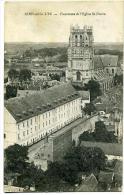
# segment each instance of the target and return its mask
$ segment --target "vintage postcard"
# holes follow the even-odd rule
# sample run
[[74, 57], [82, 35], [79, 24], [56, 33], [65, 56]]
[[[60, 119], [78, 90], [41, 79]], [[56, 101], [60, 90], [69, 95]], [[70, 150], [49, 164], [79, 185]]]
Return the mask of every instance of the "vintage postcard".
[[122, 183], [123, 143], [123, 43], [124, 31], [124, 1], [107, 1], [5, 1], [4, 6], [4, 192], [95, 192], [121, 192], [123, 189]]

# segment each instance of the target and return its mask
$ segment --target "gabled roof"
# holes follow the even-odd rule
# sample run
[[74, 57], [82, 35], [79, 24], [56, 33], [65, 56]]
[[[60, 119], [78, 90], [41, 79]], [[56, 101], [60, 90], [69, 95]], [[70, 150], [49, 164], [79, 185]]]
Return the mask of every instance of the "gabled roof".
[[91, 175], [86, 178], [82, 183], [76, 190], [76, 191], [81, 192], [91, 192], [96, 191], [97, 186], [98, 182], [96, 178], [92, 173]]
[[105, 55], [100, 55], [101, 60], [105, 68], [106, 67], [117, 67], [118, 65], [118, 57], [119, 56], [115, 55], [103, 54]]
[[19, 122], [27, 119], [37, 115], [43, 113], [56, 107], [62, 105], [79, 97], [80, 97], [79, 93], [76, 92], [76, 91], [70, 83], [64, 83], [64, 84], [52, 87], [43, 91], [43, 92], [38, 91], [38, 92], [31, 94], [28, 95], [24, 97], [18, 97], [9, 99], [5, 104], [6, 109], [10, 112], [17, 122]]

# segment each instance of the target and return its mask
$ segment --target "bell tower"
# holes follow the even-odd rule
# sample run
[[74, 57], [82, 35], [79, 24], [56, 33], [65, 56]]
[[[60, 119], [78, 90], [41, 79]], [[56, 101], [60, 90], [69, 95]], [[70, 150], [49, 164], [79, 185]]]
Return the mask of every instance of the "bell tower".
[[86, 26], [83, 27], [83, 29], [79, 29], [81, 28], [77, 25], [75, 26], [71, 26], [70, 31], [69, 43], [68, 52], [68, 66], [66, 72], [66, 80], [70, 80], [75, 82], [79, 82], [86, 83], [91, 79], [94, 71], [93, 59], [94, 55], [93, 38], [93, 34], [92, 27]]

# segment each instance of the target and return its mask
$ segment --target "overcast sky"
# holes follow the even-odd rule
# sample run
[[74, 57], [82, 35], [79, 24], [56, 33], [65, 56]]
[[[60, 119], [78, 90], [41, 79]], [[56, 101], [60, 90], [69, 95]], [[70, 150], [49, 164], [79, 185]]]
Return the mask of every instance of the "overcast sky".
[[[78, 24], [81, 28], [85, 25], [93, 25], [94, 41], [97, 42], [123, 42], [124, 24], [123, 17], [124, 19], [123, 12], [123, 7], [122, 2], [102, 2], [96, 1], [98, 2], [62, 2], [64, 3], [58, 2], [33, 2], [7, 2], [5, 5], [5, 42], [68, 42], [70, 27], [71, 24]], [[52, 12], [52, 16], [37, 15], [30, 16], [24, 14], [28, 12], [39, 13]], [[82, 15], [68, 16], [60, 15], [60, 13], [86, 13], [91, 14], [86, 16]], [[92, 11], [93, 13], [100, 13], [97, 15], [92, 15]]]

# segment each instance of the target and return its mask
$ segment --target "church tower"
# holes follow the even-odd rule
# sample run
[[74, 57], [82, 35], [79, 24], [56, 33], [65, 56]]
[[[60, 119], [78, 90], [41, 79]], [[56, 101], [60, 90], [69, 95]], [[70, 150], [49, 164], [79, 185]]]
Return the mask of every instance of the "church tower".
[[83, 29], [80, 29], [78, 25], [74, 26], [71, 26], [70, 31], [69, 43], [68, 52], [68, 66], [66, 72], [66, 79], [67, 81], [70, 80], [74, 82], [82, 82], [83, 84], [86, 83], [92, 78], [94, 70], [93, 59], [94, 55], [93, 40], [93, 36], [92, 27], [86, 26], [85, 25]]

